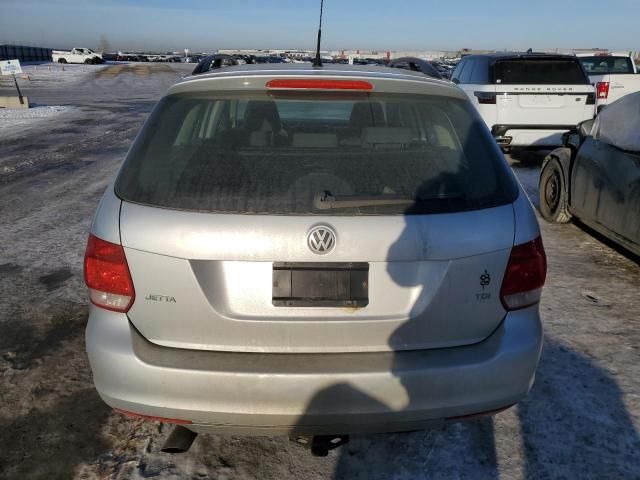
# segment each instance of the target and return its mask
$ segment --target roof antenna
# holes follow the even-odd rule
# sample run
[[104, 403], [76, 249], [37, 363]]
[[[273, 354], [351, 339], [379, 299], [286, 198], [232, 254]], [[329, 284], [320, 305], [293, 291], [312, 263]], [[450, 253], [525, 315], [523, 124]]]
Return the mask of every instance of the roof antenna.
[[321, 32], [322, 24], [323, 4], [323, 0], [321, 0], [320, 13], [320, 17], [318, 33], [317, 40], [317, 46], [316, 55], [312, 65], [315, 67], [322, 67], [322, 61], [320, 52], [321, 44]]

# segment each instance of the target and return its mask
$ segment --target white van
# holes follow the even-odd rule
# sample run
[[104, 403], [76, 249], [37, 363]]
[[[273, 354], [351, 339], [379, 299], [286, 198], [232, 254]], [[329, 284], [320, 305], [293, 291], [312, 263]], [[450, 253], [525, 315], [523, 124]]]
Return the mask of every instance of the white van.
[[562, 133], [574, 128], [579, 122], [595, 117], [595, 90], [577, 57], [570, 55], [527, 53], [498, 53], [487, 55], [471, 55], [463, 58], [452, 74], [451, 80], [462, 88], [476, 107], [497, 141], [503, 148], [513, 146], [523, 147], [527, 146], [540, 147], [562, 145]]

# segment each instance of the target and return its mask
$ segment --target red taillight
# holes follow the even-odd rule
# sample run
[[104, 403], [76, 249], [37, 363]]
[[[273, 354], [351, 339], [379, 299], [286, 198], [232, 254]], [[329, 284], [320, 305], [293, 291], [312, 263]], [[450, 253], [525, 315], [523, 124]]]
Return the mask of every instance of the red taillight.
[[141, 414], [124, 410], [118, 408], [114, 408], [114, 410], [122, 414], [132, 418], [137, 418], [150, 421], [158, 421], [166, 423], [181, 424], [192, 424], [192, 421], [186, 420], [161, 417], [146, 415]]
[[538, 237], [533, 241], [513, 247], [510, 256], [501, 288], [501, 300], [505, 310], [514, 310], [524, 308], [539, 302], [546, 275], [546, 257], [541, 237]]
[[373, 90], [372, 84], [366, 81], [352, 80], [311, 79], [275, 79], [267, 82], [266, 87], [269, 89], [280, 89], [284, 90], [299, 89], [322, 90], [339, 90], [362, 91], [369, 91]]
[[84, 265], [85, 282], [90, 290], [90, 298], [92, 303], [99, 307], [118, 312], [127, 312], [131, 306], [135, 297], [133, 284], [128, 267], [123, 247], [103, 240], [91, 234], [89, 238], [85, 254]]
[[596, 87], [597, 97], [600, 99], [608, 99], [609, 87], [610, 86], [609, 82], [598, 82], [596, 83]]

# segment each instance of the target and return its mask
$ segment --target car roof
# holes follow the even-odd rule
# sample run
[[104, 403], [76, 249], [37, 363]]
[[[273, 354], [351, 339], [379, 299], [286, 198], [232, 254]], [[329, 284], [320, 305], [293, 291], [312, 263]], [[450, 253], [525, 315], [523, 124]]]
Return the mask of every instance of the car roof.
[[611, 57], [631, 57], [630, 52], [620, 52], [598, 51], [594, 51], [592, 52], [582, 52], [576, 53], [576, 57], [604, 57], [602, 58]]
[[[278, 75], [287, 74], [291, 75], [306, 74], [317, 74], [326, 75], [374, 77], [379, 78], [383, 77], [396, 78], [400, 75], [410, 77], [414, 80], [434, 81], [420, 72], [375, 65], [355, 65], [327, 63], [320, 67], [315, 67], [309, 63], [287, 63], [283, 64], [246, 64], [234, 66], [230, 66], [193, 76], [189, 75], [185, 77], [180, 81], [189, 81], [206, 77], [225, 76], [244, 76], [273, 74]], [[450, 83], [440, 81], [438, 83]]]
[[[435, 78], [441, 79], [442, 77], [438, 71], [432, 63], [426, 60], [415, 57], [406, 56], [394, 59], [390, 61], [389, 66], [397, 68], [396, 64], [402, 63], [419, 65], [423, 69], [419, 72], [423, 74]], [[411, 71], [415, 70], [409, 69]]]
[[464, 56], [461, 60], [477, 58], [487, 58], [492, 60], [507, 59], [516, 59], [539, 58], [568, 59], [576, 60], [576, 56], [572, 54], [563, 54], [551, 53], [535, 52], [531, 53], [521, 52], [495, 52], [497, 53], [481, 54], [475, 54]]
[[[323, 77], [327, 76], [363, 79], [386, 86], [396, 85], [390, 88], [381, 88], [381, 91], [394, 91], [401, 93], [402, 89], [398, 81], [405, 82], [413, 87], [406, 87], [408, 93], [425, 92], [463, 98], [464, 94], [456, 85], [446, 80], [435, 79], [420, 72], [374, 65], [325, 64], [321, 67], [315, 67], [309, 63], [285, 63], [283, 64], [249, 64], [225, 67], [195, 75], [188, 75], [184, 77], [169, 90], [169, 94], [181, 92], [201, 91], [206, 89], [203, 84], [208, 84], [212, 81], [216, 81], [216, 88], [223, 85], [218, 80], [225, 80], [226, 86], [232, 83], [238, 84], [241, 79], [251, 80], [259, 77], [264, 78], [288, 76], [295, 77], [302, 76]], [[227, 86], [225, 90], [233, 87]]]

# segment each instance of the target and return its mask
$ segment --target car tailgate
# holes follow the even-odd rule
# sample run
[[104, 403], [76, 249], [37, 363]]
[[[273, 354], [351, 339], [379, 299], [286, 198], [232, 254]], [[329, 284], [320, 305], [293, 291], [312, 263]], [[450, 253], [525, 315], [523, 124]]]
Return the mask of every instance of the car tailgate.
[[[422, 349], [475, 343], [487, 337], [504, 318], [505, 312], [499, 298], [500, 285], [513, 243], [514, 231], [513, 209], [510, 204], [485, 210], [449, 214], [345, 217], [233, 215], [175, 211], [123, 202], [121, 213], [121, 236], [136, 292], [136, 300], [128, 314], [131, 321], [146, 338], [157, 344], [173, 347], [227, 351], [270, 352], [349, 352]], [[283, 306], [274, 301], [274, 267], [278, 262], [330, 264], [365, 264], [368, 270], [366, 302], [359, 306]], [[309, 250], [306, 233], [317, 224], [329, 225], [336, 233], [337, 243], [331, 253], [320, 256]]]

